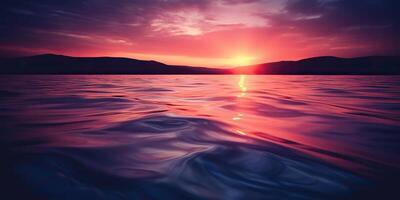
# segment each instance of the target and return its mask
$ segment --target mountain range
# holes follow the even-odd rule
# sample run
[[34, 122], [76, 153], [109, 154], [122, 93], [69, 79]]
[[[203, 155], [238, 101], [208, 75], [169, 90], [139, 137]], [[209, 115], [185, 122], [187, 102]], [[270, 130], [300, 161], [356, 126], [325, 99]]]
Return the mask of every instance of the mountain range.
[[74, 57], [50, 54], [44, 54], [35, 56], [1, 59], [0, 62], [0, 74], [240, 74], [274, 74], [329, 75], [359, 75], [400, 75], [400, 56], [375, 56], [351, 58], [343, 58], [327, 56], [323, 57], [316, 57], [295, 61], [284, 61], [268, 63], [225, 69], [200, 67], [167, 65], [156, 61], [147, 61], [128, 58], [108, 57]]

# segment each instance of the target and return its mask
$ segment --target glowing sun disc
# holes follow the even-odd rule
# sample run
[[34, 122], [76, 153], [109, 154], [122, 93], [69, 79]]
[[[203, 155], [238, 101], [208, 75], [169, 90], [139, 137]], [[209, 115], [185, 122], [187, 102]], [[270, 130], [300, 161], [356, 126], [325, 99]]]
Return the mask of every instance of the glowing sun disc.
[[256, 58], [250, 56], [246, 56], [240, 55], [241, 56], [236, 56], [231, 58], [229, 62], [232, 64], [230, 65], [237, 66], [242, 66], [251, 65], [253, 60]]

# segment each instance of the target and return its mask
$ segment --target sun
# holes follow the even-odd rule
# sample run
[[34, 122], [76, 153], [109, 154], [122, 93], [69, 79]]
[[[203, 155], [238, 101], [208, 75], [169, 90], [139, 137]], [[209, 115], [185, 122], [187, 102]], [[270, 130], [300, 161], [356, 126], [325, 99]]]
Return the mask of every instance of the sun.
[[235, 66], [244, 66], [253, 64], [253, 62], [255, 59], [255, 58], [251, 56], [241, 55], [237, 55], [239, 56], [235, 56], [229, 59], [229, 61], [230, 65]]

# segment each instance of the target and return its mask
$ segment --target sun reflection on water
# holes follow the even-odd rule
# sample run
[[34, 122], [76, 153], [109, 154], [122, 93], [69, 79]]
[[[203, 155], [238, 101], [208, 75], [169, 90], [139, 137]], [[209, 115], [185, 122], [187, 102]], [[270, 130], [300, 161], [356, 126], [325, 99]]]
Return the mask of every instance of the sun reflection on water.
[[240, 79], [238, 83], [238, 85], [240, 89], [240, 94], [236, 97], [242, 97], [246, 95], [247, 87], [245, 85], [245, 75], [240, 75]]
[[246, 133], [240, 130], [236, 130], [236, 132], [242, 135], [246, 135]]
[[[240, 79], [239, 79], [238, 83], [240, 94], [237, 95], [238, 98], [244, 97], [245, 96], [247, 91], [247, 87], [245, 86], [245, 82], [246, 76], [244, 75], [240, 75]], [[236, 116], [232, 117], [232, 120], [237, 121], [238, 121], [242, 119], [243, 115], [242, 113], [237, 113]], [[246, 135], [246, 133], [244, 131], [240, 130], [236, 130], [236, 132], [242, 135]]]

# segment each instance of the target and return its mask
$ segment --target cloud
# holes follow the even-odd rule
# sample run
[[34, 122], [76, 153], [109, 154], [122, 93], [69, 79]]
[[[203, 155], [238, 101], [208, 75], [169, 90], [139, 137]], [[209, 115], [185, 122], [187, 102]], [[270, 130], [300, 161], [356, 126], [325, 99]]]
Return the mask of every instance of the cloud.
[[[396, 35], [400, 35], [399, 22], [400, 17], [395, 8], [399, 6], [399, 1], [387, 0], [367, 0], [363, 1], [347, 0], [289, 0], [285, 7], [285, 11], [274, 15], [265, 15], [266, 19], [270, 20], [274, 28], [281, 28], [284, 32], [301, 33], [307, 38], [311, 39], [317, 37], [334, 38], [334, 41], [330, 41], [332, 47], [337, 49], [344, 44], [357, 46], [363, 46], [370, 49], [372, 54], [395, 54], [399, 52], [399, 40]], [[354, 48], [356, 54], [358, 49]], [[326, 42], [330, 42], [327, 38]]]
[[248, 53], [257, 54], [261, 60], [273, 60], [298, 58], [323, 54], [350, 56], [373, 54], [395, 54], [400, 52], [399, 35], [399, 2], [394, 0], [222, 0], [71, 0], [67, 1], [45, 0], [37, 1], [5, 0], [0, 8], [0, 52], [9, 51], [11, 55], [19, 51], [26, 54], [47, 50], [53, 52], [80, 55], [114, 55], [116, 51], [129, 55], [164, 55], [159, 57], [178, 56], [215, 59], [229, 56], [231, 54]]

